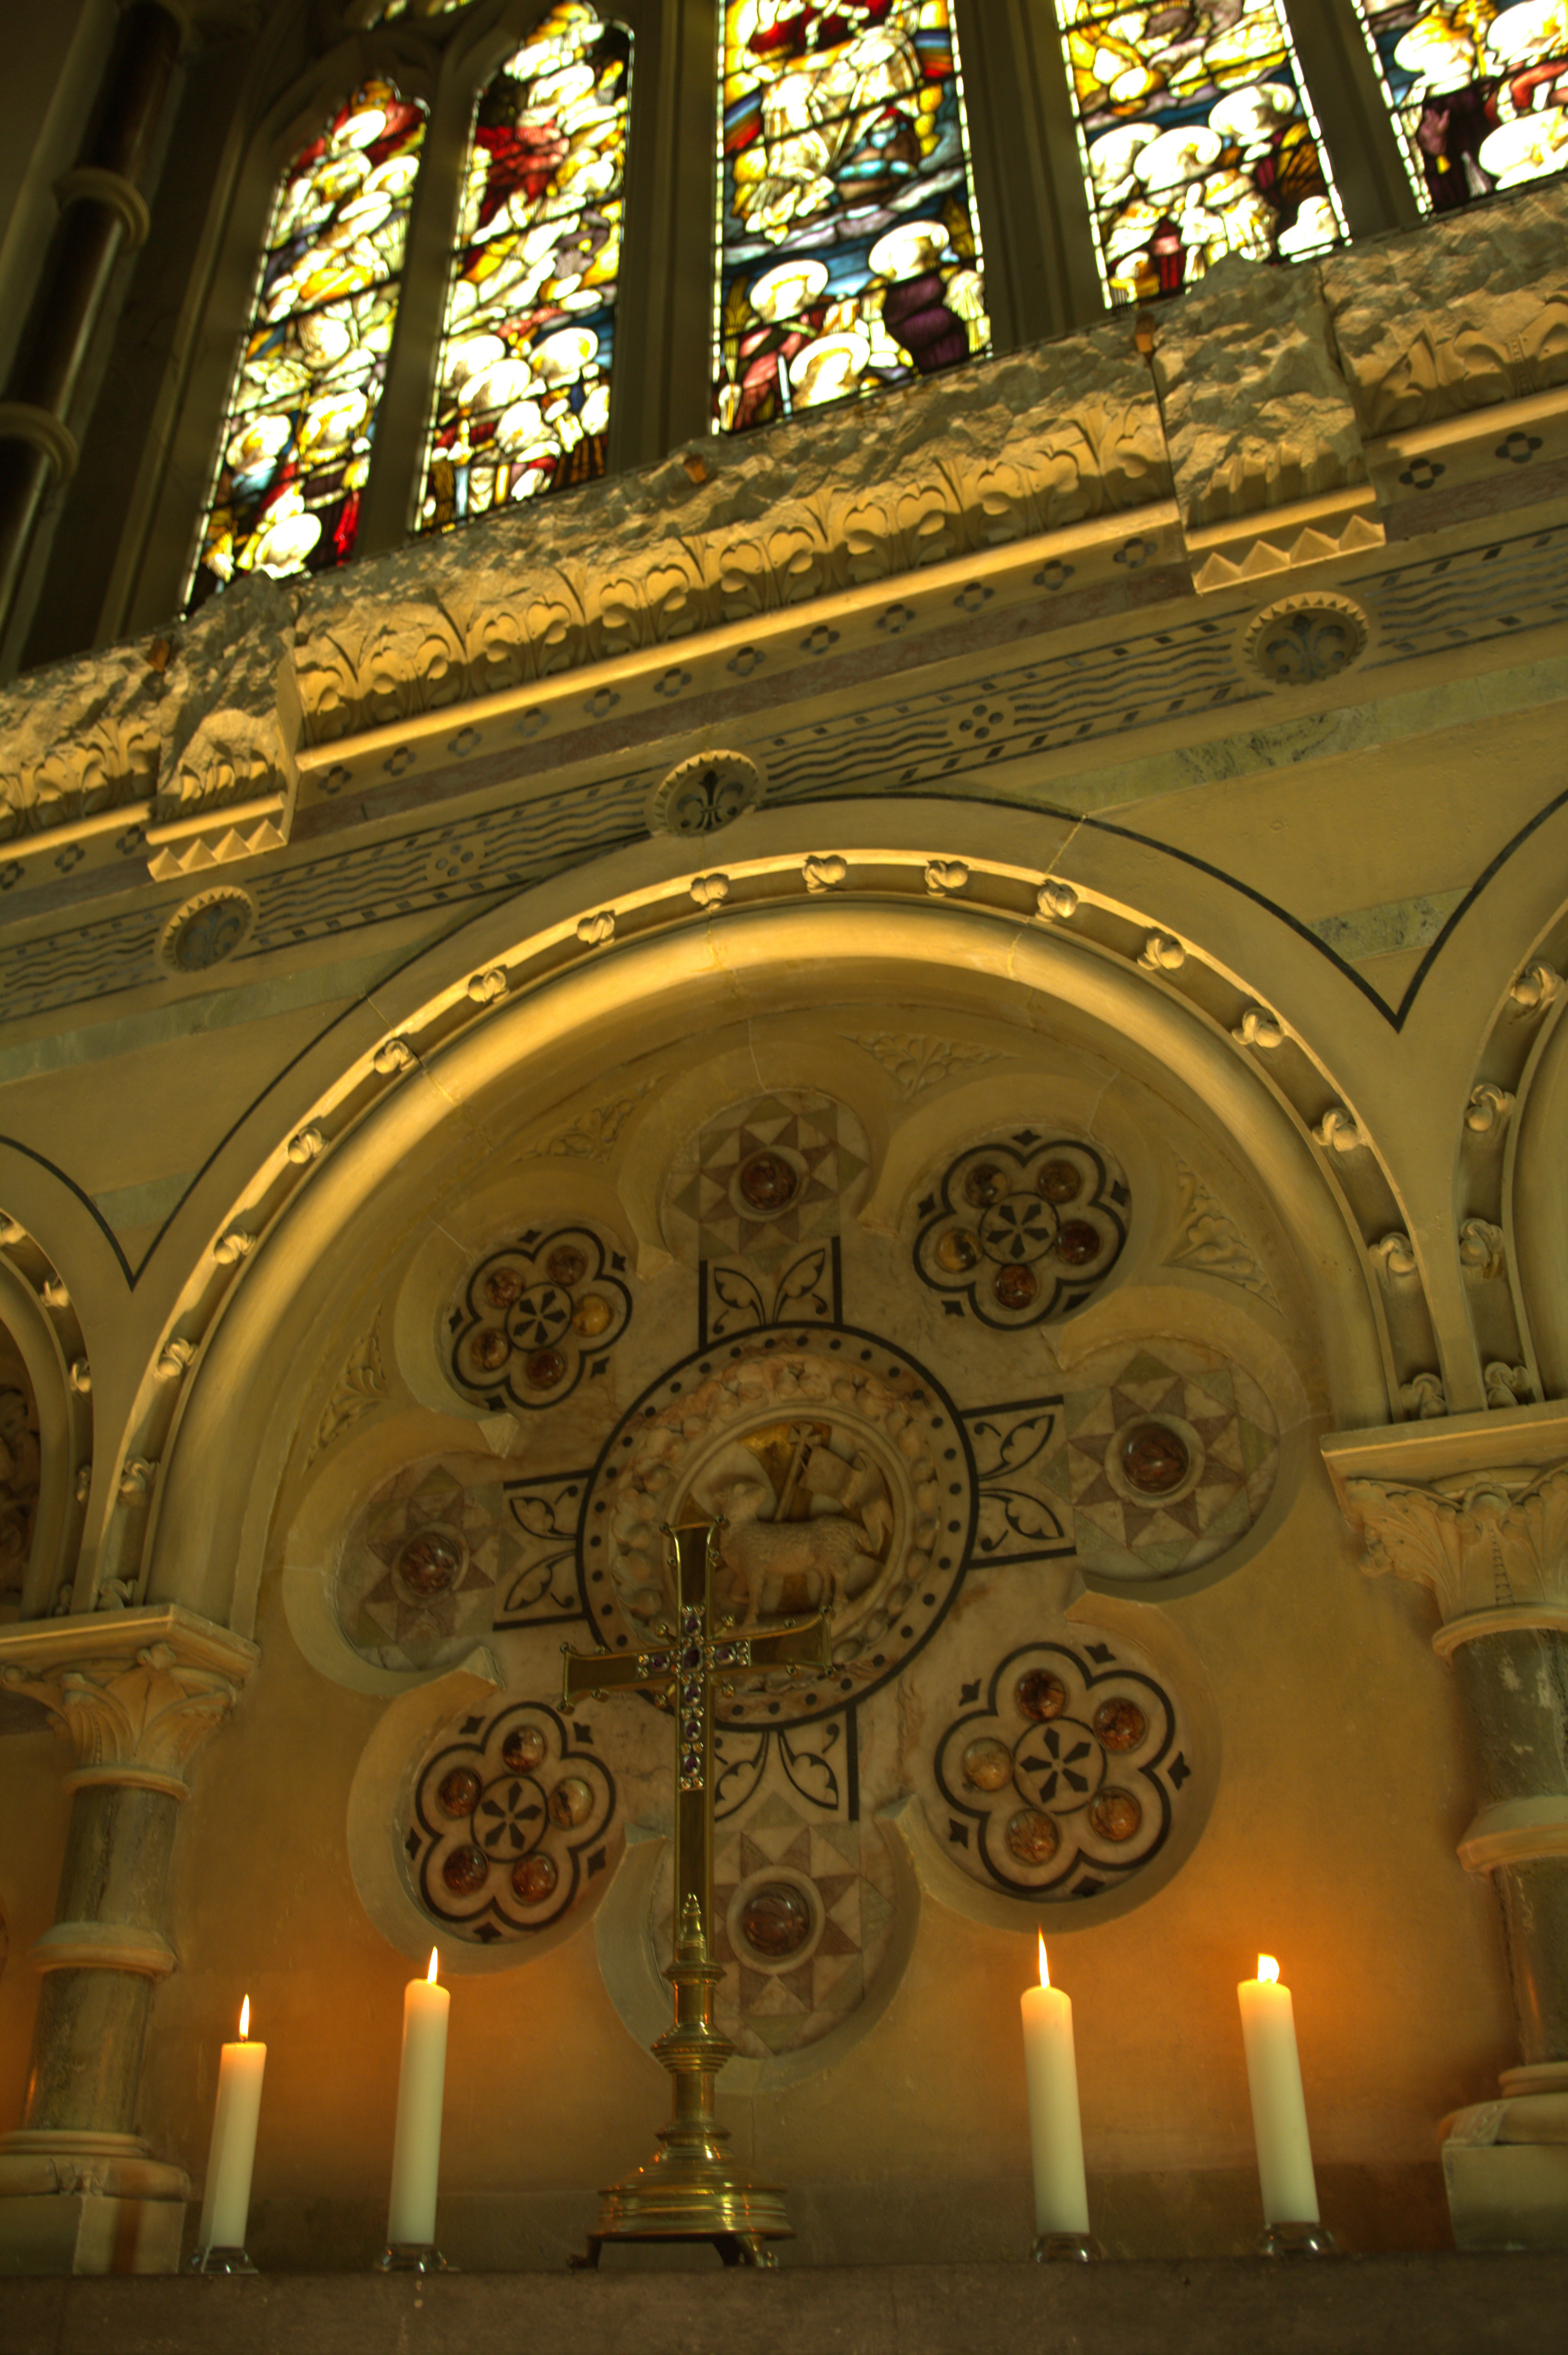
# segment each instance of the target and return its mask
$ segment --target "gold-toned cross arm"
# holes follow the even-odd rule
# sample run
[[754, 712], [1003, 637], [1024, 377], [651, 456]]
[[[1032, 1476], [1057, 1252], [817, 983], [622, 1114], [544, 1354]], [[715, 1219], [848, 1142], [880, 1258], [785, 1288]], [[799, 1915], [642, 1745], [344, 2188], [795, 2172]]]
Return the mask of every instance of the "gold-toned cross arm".
[[[722, 1639], [713, 1646], [715, 1674], [723, 1675], [730, 1667], [757, 1670], [785, 1666], [807, 1666], [827, 1672], [833, 1666], [831, 1621], [825, 1613], [773, 1629], [748, 1629], [726, 1645]], [[726, 1650], [742, 1656], [732, 1662], [725, 1661]]]
[[651, 1653], [613, 1653], [607, 1650], [582, 1655], [563, 1645], [562, 1706], [570, 1709], [574, 1700], [631, 1689], [643, 1689], [656, 1693], [667, 1689], [675, 1674], [673, 1646]]

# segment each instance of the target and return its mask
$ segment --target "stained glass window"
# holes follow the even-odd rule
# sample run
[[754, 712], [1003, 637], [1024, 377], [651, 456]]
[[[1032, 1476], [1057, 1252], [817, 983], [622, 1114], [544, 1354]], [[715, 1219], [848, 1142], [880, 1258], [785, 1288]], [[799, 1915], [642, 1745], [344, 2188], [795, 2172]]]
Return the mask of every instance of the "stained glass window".
[[1285, 16], [1277, 0], [1207, 0], [1207, 5], [1125, 7], [1110, 0], [1058, 0], [1089, 185], [1102, 276], [1113, 303], [1146, 302], [1179, 292], [1229, 252], [1264, 261], [1299, 259], [1326, 250], [1346, 235], [1339, 201]]
[[604, 472], [631, 66], [631, 34], [576, 0], [552, 8], [481, 94], [465, 168], [457, 251], [449, 293], [418, 528], [443, 529], [506, 504], [592, 478]]
[[1423, 209], [1441, 214], [1496, 190], [1512, 187], [1568, 168], [1568, 0], [1527, 0], [1524, 5], [1492, 0], [1357, 0], [1358, 10], [1404, 143], [1407, 168]]
[[365, 82], [289, 165], [281, 182], [263, 250], [258, 293], [220, 441], [216, 485], [205, 524], [190, 600], [193, 608], [238, 573], [253, 570], [279, 576], [333, 568], [352, 555], [374, 423], [397, 314], [409, 213], [428, 111], [421, 102], [407, 101], [389, 80]]
[[957, 46], [947, 0], [724, 0], [721, 12], [722, 134], [715, 410], [716, 431], [742, 432], [797, 410], [928, 375], [989, 348]]

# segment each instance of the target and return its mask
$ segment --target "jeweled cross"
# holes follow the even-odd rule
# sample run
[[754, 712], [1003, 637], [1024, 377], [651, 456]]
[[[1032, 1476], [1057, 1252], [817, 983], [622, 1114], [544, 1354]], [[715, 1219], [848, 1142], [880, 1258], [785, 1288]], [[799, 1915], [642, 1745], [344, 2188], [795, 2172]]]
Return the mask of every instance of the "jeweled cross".
[[582, 1656], [564, 1646], [563, 1705], [619, 1691], [665, 1692], [675, 1702], [677, 1762], [674, 1837], [674, 1960], [667, 1975], [676, 1991], [675, 2024], [652, 2048], [675, 2079], [675, 2114], [651, 2162], [604, 2195], [604, 2207], [584, 2262], [595, 2264], [603, 2239], [713, 2239], [728, 2263], [772, 2264], [764, 2243], [790, 2233], [780, 2190], [752, 2182], [730, 2166], [714, 2110], [714, 2077], [734, 2049], [712, 2026], [713, 1996], [723, 1968], [710, 1959], [712, 1902], [714, 1695], [746, 1677], [807, 1665], [824, 1673], [832, 1667], [830, 1619], [826, 1613], [777, 1628], [741, 1627], [715, 1616], [713, 1592], [720, 1522], [703, 1521], [666, 1530], [676, 1554], [676, 1608], [656, 1646]]

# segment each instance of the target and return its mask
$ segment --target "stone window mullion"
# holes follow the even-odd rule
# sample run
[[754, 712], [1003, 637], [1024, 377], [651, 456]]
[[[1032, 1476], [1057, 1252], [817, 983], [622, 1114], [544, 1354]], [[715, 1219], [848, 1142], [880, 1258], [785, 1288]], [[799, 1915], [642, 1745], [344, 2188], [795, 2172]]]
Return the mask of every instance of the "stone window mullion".
[[1322, 133], [1352, 240], [1419, 226], [1422, 217], [1404, 168], [1398, 134], [1387, 111], [1377, 73], [1356, 19], [1352, 0], [1283, 0]]
[[1052, 0], [955, 0], [955, 16], [963, 65], [994, 347], [1000, 353], [1095, 323], [1104, 313], [1065, 62]]

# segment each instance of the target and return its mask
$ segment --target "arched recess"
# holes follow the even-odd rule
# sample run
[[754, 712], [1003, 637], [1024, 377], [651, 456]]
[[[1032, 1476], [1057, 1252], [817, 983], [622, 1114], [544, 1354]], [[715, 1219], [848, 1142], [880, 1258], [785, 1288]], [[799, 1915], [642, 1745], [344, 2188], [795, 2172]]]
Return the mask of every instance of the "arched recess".
[[37, 1420], [37, 1501], [19, 1604], [22, 1618], [37, 1618], [59, 1607], [88, 1570], [91, 1532], [107, 1508], [102, 1491], [91, 1497], [86, 1479], [94, 1459], [94, 1340], [101, 1344], [100, 1368], [112, 1390], [118, 1369], [111, 1321], [99, 1307], [123, 1298], [123, 1280], [109, 1242], [85, 1202], [48, 1165], [0, 1140], [0, 1320], [29, 1387]]
[[[1354, 1426], [1392, 1419], [1379, 1328], [1360, 1244], [1300, 1120], [1213, 1019], [1129, 966], [1040, 925], [933, 898], [804, 897], [798, 849], [777, 864], [777, 891], [705, 921], [684, 890], [669, 923], [625, 944], [582, 954], [570, 919], [553, 978], [507, 997], [415, 1062], [324, 1156], [245, 1264], [192, 1374], [164, 1464], [147, 1587], [148, 1600], [176, 1600], [245, 1628], [251, 1624], [270, 1522], [295, 1430], [298, 1362], [315, 1335], [347, 1319], [350, 1305], [448, 1191], [481, 1168], [516, 1120], [580, 1085], [581, 1071], [650, 1039], [699, 1039], [713, 1018], [874, 997], [895, 984], [929, 1005], [979, 1006], [1027, 1028], [1082, 1039], [1210, 1132], [1246, 1169], [1296, 1247], [1310, 1295], [1336, 1421]], [[405, 1028], [417, 1028], [416, 1006], [462, 995], [458, 951], [494, 960], [539, 934], [538, 917], [559, 937], [560, 907], [595, 878], [578, 876], [487, 915], [404, 975]]]

